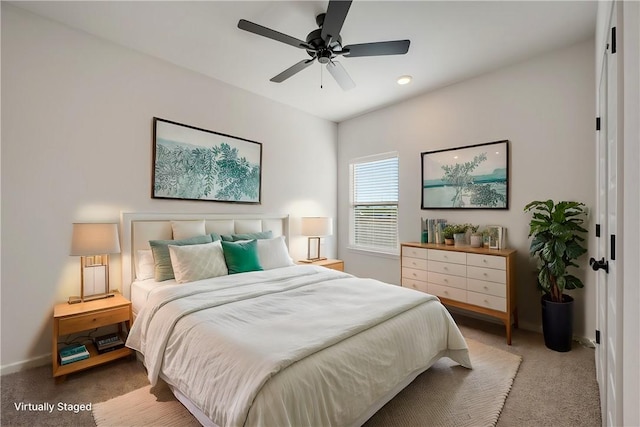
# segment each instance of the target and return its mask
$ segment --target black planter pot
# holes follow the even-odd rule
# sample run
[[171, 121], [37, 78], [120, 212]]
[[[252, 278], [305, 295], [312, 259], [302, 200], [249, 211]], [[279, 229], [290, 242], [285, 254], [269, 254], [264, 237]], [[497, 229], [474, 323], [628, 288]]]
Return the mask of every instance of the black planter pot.
[[559, 352], [566, 352], [571, 350], [573, 333], [573, 298], [567, 295], [563, 295], [563, 302], [553, 302], [548, 294], [541, 297], [542, 312], [543, 334], [546, 347]]

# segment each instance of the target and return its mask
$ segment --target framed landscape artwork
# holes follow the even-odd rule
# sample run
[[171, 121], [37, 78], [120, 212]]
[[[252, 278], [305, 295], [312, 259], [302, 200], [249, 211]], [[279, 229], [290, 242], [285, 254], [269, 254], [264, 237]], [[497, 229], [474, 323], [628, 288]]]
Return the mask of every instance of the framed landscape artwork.
[[421, 209], [508, 209], [508, 179], [509, 175], [508, 164], [508, 140], [503, 140], [489, 143], [420, 153], [422, 157], [421, 204]]
[[262, 144], [257, 142], [158, 118], [154, 118], [153, 147], [152, 198], [211, 201], [256, 204], [261, 204], [261, 178]]

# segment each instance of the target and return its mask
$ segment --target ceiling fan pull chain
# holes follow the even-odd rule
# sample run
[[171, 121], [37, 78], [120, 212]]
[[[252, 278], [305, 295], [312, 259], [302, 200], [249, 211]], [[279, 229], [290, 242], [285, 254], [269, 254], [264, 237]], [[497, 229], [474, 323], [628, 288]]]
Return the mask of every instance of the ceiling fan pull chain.
[[321, 80], [320, 88], [323, 89], [323, 68], [325, 68], [321, 66], [320, 68], [321, 74], [320, 72], [321, 76], [319, 77], [321, 77], [320, 82]]

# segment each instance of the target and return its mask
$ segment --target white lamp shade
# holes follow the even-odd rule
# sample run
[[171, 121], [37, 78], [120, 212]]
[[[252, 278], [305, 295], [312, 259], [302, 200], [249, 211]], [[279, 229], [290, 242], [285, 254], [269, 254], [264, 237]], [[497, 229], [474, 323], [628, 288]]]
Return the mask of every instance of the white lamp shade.
[[73, 228], [72, 241], [70, 255], [75, 256], [87, 256], [118, 253], [120, 252], [120, 247], [118, 235], [118, 225], [114, 223], [74, 223]]
[[301, 229], [302, 235], [307, 236], [312, 236], [316, 237], [332, 235], [333, 231], [333, 225], [332, 218], [322, 217], [303, 217], [301, 223]]

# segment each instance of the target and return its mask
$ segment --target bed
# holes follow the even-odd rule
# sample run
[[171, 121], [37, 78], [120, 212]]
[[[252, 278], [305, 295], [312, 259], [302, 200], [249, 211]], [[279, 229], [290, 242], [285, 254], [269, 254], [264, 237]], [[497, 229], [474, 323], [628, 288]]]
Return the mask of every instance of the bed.
[[145, 278], [137, 280], [135, 270], [141, 266], [137, 255], [149, 249], [149, 240], [171, 240], [174, 236], [172, 227], [177, 221], [204, 220], [206, 232], [250, 237], [269, 232], [265, 239], [238, 239], [238, 245], [268, 247], [278, 241], [289, 241], [289, 221], [287, 216], [247, 216], [140, 214], [123, 214], [123, 292], [132, 299], [136, 318], [126, 344], [140, 354], [152, 384], [161, 379], [167, 382], [175, 395], [204, 426], [360, 426], [421, 373], [442, 357], [448, 357], [471, 369], [467, 346], [453, 319], [435, 296], [313, 265], [295, 265], [291, 260], [274, 262], [274, 250], [259, 252], [268, 268], [184, 282], [179, 265], [175, 278], [161, 281]]

